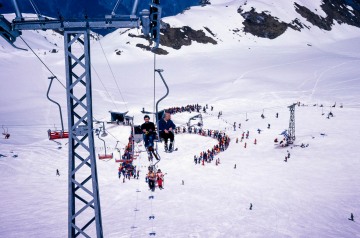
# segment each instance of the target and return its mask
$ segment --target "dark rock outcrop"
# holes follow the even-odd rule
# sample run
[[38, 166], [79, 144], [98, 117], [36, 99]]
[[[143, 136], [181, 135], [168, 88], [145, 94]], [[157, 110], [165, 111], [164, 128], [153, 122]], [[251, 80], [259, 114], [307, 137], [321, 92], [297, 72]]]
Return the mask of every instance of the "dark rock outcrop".
[[350, 2], [346, 0], [324, 0], [322, 6], [321, 4], [321, 9], [326, 13], [327, 17], [322, 17], [313, 12], [307, 8], [296, 3], [295, 2], [295, 7], [296, 11], [308, 21], [314, 25], [320, 28], [325, 30], [330, 31], [335, 21], [339, 24], [346, 24], [358, 27], [360, 27], [360, 13], [358, 9], [360, 8], [360, 2], [355, 0], [351, 1], [353, 11], [350, 7]]
[[180, 28], [174, 28], [168, 27], [167, 29], [161, 30], [162, 36], [161, 34], [160, 43], [161, 45], [169, 47], [177, 50], [181, 48], [183, 46], [187, 46], [191, 45], [192, 41], [198, 42], [199, 43], [206, 44], [210, 43], [214, 45], [218, 43], [212, 38], [207, 36], [203, 30], [195, 30], [190, 27], [186, 26], [184, 26]]
[[296, 3], [295, 4], [295, 8], [297, 12], [309, 22], [314, 25], [319, 27], [321, 29], [329, 31], [331, 30], [331, 26], [333, 25], [333, 20], [328, 17], [325, 18], [318, 15], [314, 13], [307, 8]]
[[286, 31], [289, 26], [294, 29], [299, 30], [295, 26], [281, 21], [277, 18], [272, 16], [266, 12], [257, 13], [253, 7], [249, 12], [245, 12], [239, 7], [238, 11], [243, 17], [245, 19], [243, 23], [244, 27], [244, 32], [250, 33], [256, 36], [264, 38], [274, 39], [281, 35]]
[[[326, 13], [326, 17], [323, 17], [313, 12], [306, 7], [295, 2], [294, 5], [296, 12], [306, 19], [306, 21], [319, 28], [328, 31], [332, 30], [332, 26], [335, 24], [335, 20], [339, 24], [346, 24], [358, 27], [360, 27], [360, 0], [324, 0], [320, 8]], [[305, 27], [309, 29], [310, 27], [306, 25], [297, 18], [289, 23], [283, 22], [266, 11], [259, 13], [253, 8], [249, 12], [244, 12], [240, 6], [237, 12], [242, 15], [244, 19], [244, 31], [259, 37], [273, 39], [281, 35], [289, 28], [297, 31], [301, 31]]]
[[[193, 41], [204, 44], [217, 44], [217, 41], [210, 37], [206, 35], [203, 30], [195, 30], [190, 27], [186, 26], [179, 28], [172, 28], [168, 25], [161, 30], [160, 45], [172, 48], [178, 50], [183, 46], [187, 46], [191, 45]], [[150, 45], [150, 41], [145, 36], [141, 35], [137, 35], [129, 33], [128, 36], [133, 37], [140, 38], [148, 40], [149, 46], [145, 46], [144, 44], [137, 44], [136, 46], [143, 49], [147, 50], [151, 50]], [[165, 54], [169, 53], [163, 49], [159, 49], [154, 53]], [[206, 31], [211, 31], [208, 27]]]

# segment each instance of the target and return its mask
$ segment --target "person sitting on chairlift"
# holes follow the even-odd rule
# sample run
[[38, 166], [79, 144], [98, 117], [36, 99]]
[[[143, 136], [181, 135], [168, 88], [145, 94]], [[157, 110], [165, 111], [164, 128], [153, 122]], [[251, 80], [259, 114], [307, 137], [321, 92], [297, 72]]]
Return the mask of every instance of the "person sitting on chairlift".
[[145, 145], [145, 146], [149, 151], [153, 151], [154, 139], [156, 134], [155, 131], [155, 126], [153, 122], [150, 122], [150, 117], [147, 115], [144, 116], [145, 124], [144, 122], [141, 126], [141, 130], [143, 131], [143, 137]]
[[[165, 117], [158, 122], [159, 130], [159, 134], [160, 138], [164, 139], [165, 143], [165, 151], [171, 151], [173, 150], [173, 146], [174, 136], [173, 130], [175, 130], [176, 126], [171, 119], [171, 115], [169, 112], [165, 112]], [[168, 141], [170, 138], [170, 145], [168, 148]]]

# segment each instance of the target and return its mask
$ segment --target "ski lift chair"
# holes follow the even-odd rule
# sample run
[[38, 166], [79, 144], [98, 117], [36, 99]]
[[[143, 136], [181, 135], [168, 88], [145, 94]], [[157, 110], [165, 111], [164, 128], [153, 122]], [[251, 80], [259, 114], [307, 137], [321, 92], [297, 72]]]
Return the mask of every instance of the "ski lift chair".
[[57, 77], [53, 76], [52, 76], [47, 79], [50, 79], [50, 83], [47, 92], [47, 96], [48, 100], [57, 105], [59, 110], [61, 125], [61, 130], [55, 130], [53, 131], [49, 129], [48, 132], [49, 141], [50, 140], [65, 139], [69, 138], [69, 132], [65, 131], [64, 130], [63, 120], [62, 116], [62, 112], [60, 104], [53, 100], [49, 97], [49, 93], [54, 79]]
[[[106, 149], [106, 144], [105, 139], [104, 141], [101, 137], [100, 139], [100, 133], [97, 135], [100, 140], [103, 141], [105, 152], [105, 154], [98, 154], [98, 158], [101, 160], [108, 160], [113, 159], [113, 153], [109, 154], [107, 154]], [[106, 135], [105, 131], [104, 130], [103, 135]]]

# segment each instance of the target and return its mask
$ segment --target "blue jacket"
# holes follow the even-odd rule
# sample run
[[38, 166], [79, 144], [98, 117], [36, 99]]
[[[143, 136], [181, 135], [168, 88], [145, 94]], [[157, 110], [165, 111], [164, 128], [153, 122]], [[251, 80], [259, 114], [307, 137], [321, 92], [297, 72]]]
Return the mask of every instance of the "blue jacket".
[[171, 129], [175, 130], [176, 126], [172, 121], [173, 120], [168, 120], [167, 122], [163, 119], [162, 119], [158, 122], [159, 130], [160, 131], [169, 130], [169, 128], [173, 128]]

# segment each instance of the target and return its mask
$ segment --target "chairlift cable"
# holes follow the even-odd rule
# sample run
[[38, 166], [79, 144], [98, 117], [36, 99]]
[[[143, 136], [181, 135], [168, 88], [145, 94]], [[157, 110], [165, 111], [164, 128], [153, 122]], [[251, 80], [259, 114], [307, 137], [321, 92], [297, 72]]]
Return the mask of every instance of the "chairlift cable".
[[44, 62], [35, 52], [30, 46], [23, 38], [21, 35], [19, 36], [21, 39], [27, 46], [38, 59], [46, 68], [52, 75], [52, 76], [56, 78], [59, 83], [66, 89], [65, 85], [59, 80], [56, 76]]
[[111, 14], [114, 15], [115, 15], [115, 13], [119, 5], [121, 0], [118, 0], [113, 9]]
[[102, 85], [106, 92], [109, 98], [112, 102], [116, 109], [119, 110], [116, 104], [112, 98], [109, 92], [105, 86], [97, 71], [96, 71], [95, 67], [91, 64], [91, 66], [93, 70], [97, 76]]
[[126, 146], [126, 144], [122, 142], [116, 137], [106, 129], [104, 130], [112, 137], [120, 143], [125, 146]]
[[[117, 106], [111, 96], [109, 92], [106, 87], [97, 71], [92, 63], [90, 63], [91, 67], [97, 76], [103, 87], [107, 94], [109, 98], [112, 102], [116, 109], [117, 110], [119, 110]], [[81, 46], [79, 47], [83, 50], [84, 48]]]
[[[156, 85], [156, 55], [154, 52], [154, 69], [153, 67], [154, 73], [154, 88], [153, 97], [154, 95], [153, 100], [153, 112], [155, 112], [156, 108], [155, 110], [156, 100], [156, 87], [155, 89]], [[154, 116], [153, 121], [157, 120], [157, 115], [154, 114]]]
[[40, 11], [34, 1], [33, 3], [33, 0], [29, 0], [29, 1], [33, 8], [35, 12], [38, 16], [38, 17], [42, 15]]
[[101, 40], [98, 41], [100, 45], [105, 58], [108, 66], [112, 75], [114, 81], [116, 85], [123, 102], [127, 111], [128, 111], [128, 108], [126, 103], [125, 102], [124, 98], [117, 81], [115, 75], [109, 62], [102, 45], [101, 42]]
[[[134, 234], [133, 234], [136, 227], [135, 227], [137, 220], [137, 212], [139, 211], [138, 208], [139, 200], [140, 184], [140, 180], [138, 177], [138, 182], [137, 186], [136, 195], [135, 205], [134, 214], [133, 224], [131, 228], [132, 228], [131, 234], [130, 237], [133, 237]], [[140, 171], [141, 164], [140, 163], [141, 159], [140, 158], [140, 154], [138, 158], [137, 168], [137, 172]]]

